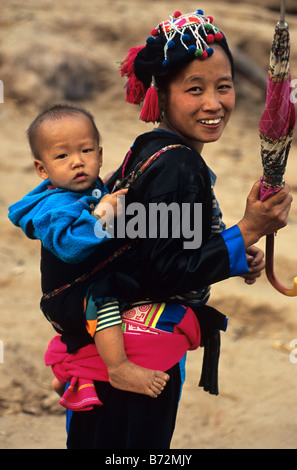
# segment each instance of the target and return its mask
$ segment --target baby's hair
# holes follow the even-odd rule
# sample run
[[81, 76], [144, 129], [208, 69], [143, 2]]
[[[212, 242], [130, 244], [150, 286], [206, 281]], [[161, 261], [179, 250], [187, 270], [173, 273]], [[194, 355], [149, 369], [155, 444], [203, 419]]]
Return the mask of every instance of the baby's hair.
[[83, 108], [64, 104], [59, 104], [51, 107], [45, 110], [38, 115], [34, 120], [29, 127], [27, 131], [27, 135], [30, 147], [34, 158], [40, 158], [40, 155], [38, 154], [37, 141], [37, 136], [39, 128], [42, 123], [47, 120], [53, 120], [60, 119], [65, 116], [71, 116], [79, 114], [82, 114], [89, 118], [93, 126], [96, 140], [100, 143], [100, 135], [97, 127], [95, 123], [94, 118], [91, 113]]

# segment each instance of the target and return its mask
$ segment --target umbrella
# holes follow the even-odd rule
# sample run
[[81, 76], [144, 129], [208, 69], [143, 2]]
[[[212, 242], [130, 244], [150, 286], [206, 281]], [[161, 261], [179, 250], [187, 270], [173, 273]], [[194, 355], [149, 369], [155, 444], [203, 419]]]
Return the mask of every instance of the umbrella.
[[[263, 169], [263, 175], [261, 179], [261, 186], [260, 199], [264, 200], [271, 195], [281, 189], [284, 185], [284, 175], [296, 120], [296, 115], [294, 103], [290, 98], [291, 94], [291, 89], [290, 84], [291, 80], [289, 66], [290, 46], [289, 29], [288, 25], [285, 21], [285, 0], [281, 0], [281, 16], [280, 20], [276, 25], [270, 56], [267, 84], [266, 106], [260, 121], [259, 128], [261, 147], [261, 154]], [[273, 265], [274, 247], [274, 242], [275, 234], [269, 234], [266, 238], [266, 275], [271, 284], [280, 292], [288, 296], [297, 296], [297, 278], [294, 279], [294, 286], [291, 290], [285, 287], [275, 277]]]

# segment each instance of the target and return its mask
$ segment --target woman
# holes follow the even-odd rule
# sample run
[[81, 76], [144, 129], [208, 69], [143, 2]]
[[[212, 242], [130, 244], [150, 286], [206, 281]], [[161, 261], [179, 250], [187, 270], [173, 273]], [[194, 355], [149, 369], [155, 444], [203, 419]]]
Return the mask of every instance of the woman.
[[[191, 305], [197, 314], [201, 329], [217, 329], [222, 317], [215, 312], [213, 325], [205, 325], [209, 319], [202, 307], [209, 299], [209, 285], [232, 276], [242, 275], [252, 282], [263, 268], [262, 252], [253, 246], [261, 237], [285, 226], [292, 198], [287, 187], [265, 202], [259, 202], [259, 182], [254, 185], [248, 198], [244, 217], [233, 227], [225, 229], [213, 190], [215, 176], [207, 166], [201, 156], [204, 144], [219, 140], [234, 107], [233, 62], [225, 37], [212, 23], [212, 17], [206, 17], [199, 11], [185, 15], [176, 12], [174, 16], [154, 29], [144, 48], [132, 49], [122, 68], [122, 74], [128, 76], [127, 101], [138, 103], [146, 98], [141, 117], [148, 122], [160, 121], [158, 128], [137, 138], [121, 166], [109, 182], [110, 189], [130, 185], [126, 200], [126, 207], [143, 207], [145, 236], [139, 236], [135, 244], [126, 230], [126, 239], [114, 238], [112, 250], [127, 243], [130, 248], [99, 271], [91, 290], [92, 298], [114, 296], [128, 303], [148, 299], [176, 302]], [[88, 411], [75, 412], [71, 419], [68, 441], [69, 448], [129, 448], [168, 449], [174, 428], [181, 384], [179, 363], [177, 359], [168, 372], [170, 379], [161, 395], [156, 399], [115, 389], [106, 381], [95, 381], [95, 387], [103, 405]], [[82, 324], [84, 318], [78, 313], [76, 298], [79, 289], [75, 287], [61, 302], [60, 311], [69, 312]], [[72, 328], [64, 332], [64, 339], [70, 352], [85, 345], [89, 340], [79, 335], [72, 321]], [[166, 215], [166, 237], [162, 233], [164, 221], [151, 217], [151, 209], [160, 209], [160, 203], [166, 208], [180, 208], [181, 219], [185, 218], [186, 223], [175, 224], [176, 212], [167, 210]], [[136, 179], [127, 183], [133, 170], [139, 170]], [[247, 253], [257, 266], [248, 269]], [[150, 162], [145, 169], [138, 167], [142, 162]], [[49, 290], [47, 281], [44, 277], [45, 292]], [[50, 280], [52, 274], [49, 270], [46, 274]], [[53, 309], [51, 303], [43, 309]], [[179, 322], [173, 317], [172, 324]]]

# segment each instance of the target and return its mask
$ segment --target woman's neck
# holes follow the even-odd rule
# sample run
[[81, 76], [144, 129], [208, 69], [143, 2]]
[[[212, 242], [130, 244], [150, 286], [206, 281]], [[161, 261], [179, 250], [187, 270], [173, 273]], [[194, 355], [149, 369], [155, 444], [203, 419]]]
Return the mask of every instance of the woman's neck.
[[197, 142], [193, 141], [187, 139], [177, 131], [174, 129], [164, 120], [165, 121], [161, 121], [158, 127], [161, 130], [167, 131], [175, 134], [187, 141], [189, 144], [197, 150], [199, 154], [201, 154], [204, 144], [201, 142], [195, 141]]

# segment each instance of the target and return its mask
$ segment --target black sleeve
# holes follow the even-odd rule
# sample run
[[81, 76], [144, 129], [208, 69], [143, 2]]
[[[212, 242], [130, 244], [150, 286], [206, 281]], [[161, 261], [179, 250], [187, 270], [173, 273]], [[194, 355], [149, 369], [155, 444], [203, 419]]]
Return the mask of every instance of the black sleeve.
[[[67, 345], [68, 353], [92, 341], [85, 328], [85, 320], [83, 312], [84, 295], [92, 280], [91, 290], [93, 297], [112, 296], [125, 302], [131, 302], [148, 298], [155, 300], [165, 300], [172, 295], [180, 294], [201, 288], [230, 276], [229, 259], [226, 244], [220, 235], [211, 236], [212, 201], [208, 169], [201, 157], [193, 151], [176, 149], [168, 151], [135, 181], [129, 190], [126, 198], [126, 211], [130, 204], [138, 204], [145, 209], [145, 227], [140, 227], [144, 236], [138, 238], [136, 243], [123, 255], [118, 257], [108, 264], [94, 276], [81, 284], [77, 284], [60, 295], [43, 302], [41, 306], [44, 313], [54, 324], [62, 326], [62, 339]], [[189, 239], [180, 227], [176, 232], [172, 229], [170, 212], [165, 221], [168, 225], [168, 236], [161, 237], [164, 220], [150, 221], [150, 208], [158, 205], [165, 202], [165, 209], [173, 203], [180, 207], [187, 203], [192, 221], [199, 224], [202, 238], [200, 246], [196, 248], [183, 246]], [[114, 239], [109, 242], [88, 260], [93, 266], [100, 260], [105, 259], [117, 248], [132, 241], [127, 235], [124, 239]], [[195, 221], [195, 206], [202, 203], [202, 218]], [[55, 262], [51, 271], [54, 277], [60, 272]], [[133, 214], [127, 221], [126, 230], [133, 225]], [[150, 236], [152, 228], [155, 232], [155, 236]]]
[[[230, 273], [228, 252], [223, 239], [220, 234], [211, 236], [212, 199], [211, 194], [209, 172], [204, 162], [200, 156], [190, 150], [182, 149], [168, 150], [133, 186], [127, 199], [127, 203], [138, 201], [144, 205], [146, 214], [145, 225], [142, 229], [141, 235], [145, 233], [139, 240], [138, 248], [141, 277], [141, 283], [146, 286], [148, 295], [153, 297], [168, 296], [174, 294], [179, 294], [204, 287], [229, 277]], [[177, 215], [180, 217], [178, 225]], [[132, 224], [131, 219], [127, 224]], [[157, 211], [160, 217], [156, 216]]]

